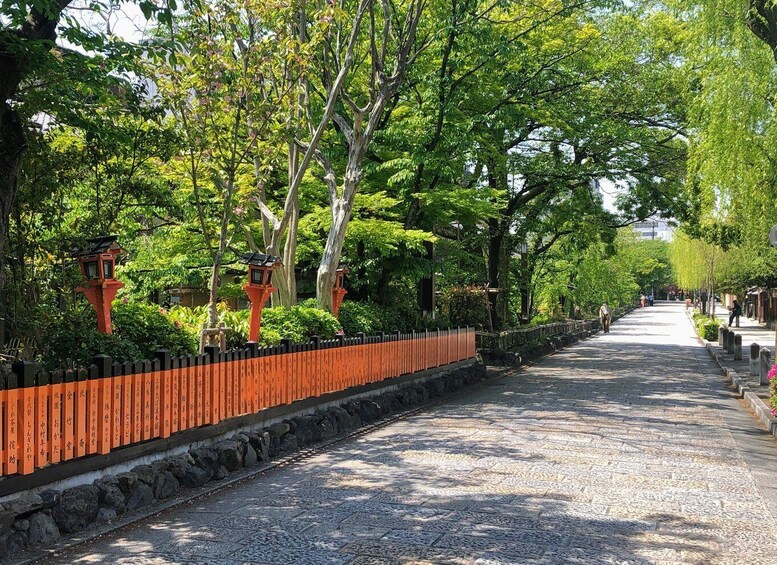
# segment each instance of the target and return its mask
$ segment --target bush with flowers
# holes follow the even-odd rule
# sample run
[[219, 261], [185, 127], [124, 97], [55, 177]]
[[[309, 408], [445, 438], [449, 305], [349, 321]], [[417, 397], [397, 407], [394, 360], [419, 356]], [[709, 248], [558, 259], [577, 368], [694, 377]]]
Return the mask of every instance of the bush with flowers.
[[770, 391], [770, 397], [771, 411], [773, 416], [777, 416], [777, 364], [773, 365], [768, 374], [769, 385]]

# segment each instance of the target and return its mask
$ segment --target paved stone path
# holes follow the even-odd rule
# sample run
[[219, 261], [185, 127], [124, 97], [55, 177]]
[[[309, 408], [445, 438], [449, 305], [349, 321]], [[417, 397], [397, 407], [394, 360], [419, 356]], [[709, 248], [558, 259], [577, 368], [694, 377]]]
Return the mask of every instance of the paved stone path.
[[554, 564], [559, 563], [777, 563], [777, 497], [772, 486], [777, 468], [777, 445], [724, 389], [722, 377], [694, 336], [680, 304], [660, 303], [651, 308], [640, 309], [614, 324], [610, 334], [602, 334], [440, 406], [336, 446], [326, 452], [217, 493], [202, 502], [175, 509], [49, 561], [63, 563], [232, 563], [386, 565], [400, 563]]

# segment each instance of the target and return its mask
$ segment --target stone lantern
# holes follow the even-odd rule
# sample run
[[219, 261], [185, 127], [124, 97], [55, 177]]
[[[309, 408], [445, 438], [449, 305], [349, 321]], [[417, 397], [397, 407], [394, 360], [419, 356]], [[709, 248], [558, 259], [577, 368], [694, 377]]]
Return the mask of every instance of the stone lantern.
[[334, 316], [338, 317], [340, 308], [342, 304], [344, 297], [347, 293], [344, 287], [344, 276], [349, 272], [347, 268], [342, 266], [336, 270], [335, 281], [332, 291], [332, 311]]
[[261, 312], [268, 299], [277, 289], [272, 286], [273, 272], [279, 262], [276, 257], [259, 253], [247, 253], [241, 258], [241, 262], [249, 266], [248, 281], [243, 287], [251, 303], [251, 311], [249, 331], [249, 341], [254, 342], [259, 340], [261, 321]]
[[116, 256], [124, 251], [116, 241], [116, 236], [106, 236], [87, 240], [88, 245], [84, 249], [75, 251], [75, 256], [78, 258], [83, 279], [83, 285], [75, 290], [83, 293], [92, 305], [97, 315], [98, 331], [104, 334], [112, 334], [111, 317], [111, 304], [115, 297], [118, 290], [125, 285], [121, 282], [115, 279], [115, 266]]

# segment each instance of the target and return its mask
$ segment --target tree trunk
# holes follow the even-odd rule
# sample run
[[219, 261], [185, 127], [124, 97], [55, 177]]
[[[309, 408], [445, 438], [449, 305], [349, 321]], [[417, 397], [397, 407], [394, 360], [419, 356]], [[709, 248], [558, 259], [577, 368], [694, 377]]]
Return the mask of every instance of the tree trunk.
[[338, 198], [333, 207], [333, 219], [317, 274], [317, 282], [316, 287], [318, 308], [332, 312], [332, 290], [334, 285], [336, 271], [339, 265], [348, 222], [350, 218], [351, 207], [352, 203], [342, 198]]
[[[20, 116], [11, 103], [16, 100], [18, 87], [27, 74], [29, 53], [25, 52], [27, 42], [53, 42], [57, 39], [56, 28], [62, 10], [68, 6], [70, 0], [62, 0], [47, 6], [50, 11], [46, 15], [33, 6], [19, 30], [4, 27], [0, 32], [0, 295], [3, 294], [6, 280], [5, 263], [5, 251], [10, 212], [17, 191], [22, 156], [26, 146], [24, 127]], [[3, 301], [0, 301], [1, 310]]]
[[501, 228], [501, 222], [497, 219], [490, 219], [489, 224], [488, 257], [487, 260], [488, 290], [489, 313], [491, 317], [491, 324], [495, 331], [501, 330], [501, 318], [499, 314], [498, 293], [502, 292], [500, 285], [500, 274], [501, 256], [503, 249], [505, 236], [504, 232]]
[[528, 323], [531, 319], [531, 307], [530, 292], [532, 273], [528, 258], [528, 254], [524, 253], [521, 258], [521, 323]]
[[208, 320], [207, 320], [208, 328], [216, 328], [218, 323], [218, 312], [217, 308], [218, 298], [218, 290], [220, 283], [220, 269], [228, 244], [229, 213], [232, 206], [232, 199], [234, 188], [234, 173], [230, 173], [227, 181], [219, 235], [218, 248], [214, 254], [213, 263], [209, 287], [209, 301], [207, 307]]
[[6, 279], [5, 255], [6, 241], [9, 231], [9, 222], [14, 200], [17, 192], [21, 160], [26, 144], [23, 126], [18, 112], [8, 104], [8, 100], [12, 98], [21, 77], [12, 71], [13, 66], [11, 58], [0, 53], [0, 76], [9, 73], [0, 82], [0, 90], [4, 99], [0, 103], [0, 295], [5, 287]]

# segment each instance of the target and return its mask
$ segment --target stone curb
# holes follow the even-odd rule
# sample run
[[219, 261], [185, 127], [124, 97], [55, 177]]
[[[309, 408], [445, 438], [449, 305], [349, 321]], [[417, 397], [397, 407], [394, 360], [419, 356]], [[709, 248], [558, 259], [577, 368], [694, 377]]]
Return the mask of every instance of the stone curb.
[[721, 354], [716, 351], [713, 343], [708, 341], [700, 336], [687, 311], [686, 314], [698, 338], [703, 344], [708, 353], [715, 361], [721, 369], [725, 376], [726, 380], [737, 393], [739, 397], [746, 401], [747, 404], [758, 420], [776, 439], [777, 437], [777, 419], [771, 415], [771, 409], [757, 394], [753, 392], [748, 383], [742, 378], [738, 374], [734, 369], [725, 365], [726, 360]]

